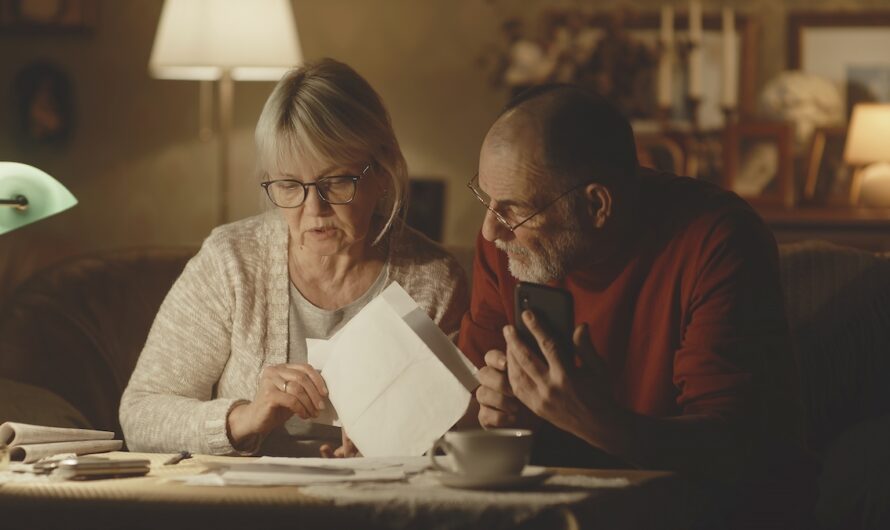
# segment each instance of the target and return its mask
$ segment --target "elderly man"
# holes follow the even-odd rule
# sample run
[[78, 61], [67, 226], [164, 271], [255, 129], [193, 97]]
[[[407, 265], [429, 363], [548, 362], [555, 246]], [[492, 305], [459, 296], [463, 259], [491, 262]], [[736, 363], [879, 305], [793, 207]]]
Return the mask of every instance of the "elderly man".
[[[780, 475], [796, 473], [802, 456], [801, 416], [794, 364], [784, 312], [775, 241], [754, 211], [738, 197], [704, 182], [638, 168], [632, 130], [627, 120], [605, 100], [574, 86], [552, 85], [532, 89], [517, 97], [491, 127], [481, 149], [478, 175], [467, 184], [488, 210], [477, 242], [471, 308], [462, 323], [458, 345], [481, 368], [478, 418], [483, 427], [531, 427], [537, 432], [535, 459], [537, 464], [668, 469], [726, 484], [769, 485], [770, 495], [787, 497]], [[543, 282], [566, 289], [573, 294], [576, 323], [573, 352], [560, 352], [532, 312], [513, 315], [513, 294], [517, 281]], [[522, 317], [538, 343], [543, 358], [520, 340], [513, 324]], [[568, 366], [559, 360], [567, 353], [576, 362]]]

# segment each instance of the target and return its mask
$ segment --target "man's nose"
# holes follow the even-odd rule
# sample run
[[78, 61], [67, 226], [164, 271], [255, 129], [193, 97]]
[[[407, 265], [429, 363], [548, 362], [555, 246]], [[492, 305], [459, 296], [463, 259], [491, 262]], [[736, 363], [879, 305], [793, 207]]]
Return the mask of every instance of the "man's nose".
[[511, 231], [499, 221], [496, 215], [490, 210], [486, 210], [486, 214], [483, 220], [482, 230], [482, 234], [485, 239], [492, 242], [498, 239], [505, 240], [509, 240], [513, 235]]

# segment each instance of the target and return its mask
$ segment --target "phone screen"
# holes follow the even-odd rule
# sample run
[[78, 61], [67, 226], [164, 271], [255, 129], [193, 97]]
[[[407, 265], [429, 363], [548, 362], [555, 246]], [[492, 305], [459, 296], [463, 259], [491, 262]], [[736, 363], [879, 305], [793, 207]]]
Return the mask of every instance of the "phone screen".
[[559, 288], [527, 282], [521, 282], [515, 287], [514, 308], [515, 326], [520, 337], [526, 345], [539, 355], [543, 355], [540, 351], [536, 340], [521, 318], [522, 311], [531, 310], [546, 331], [555, 341], [559, 350], [564, 366], [570, 366], [574, 364], [574, 351], [572, 337], [575, 325], [574, 321], [573, 298], [570, 292]]

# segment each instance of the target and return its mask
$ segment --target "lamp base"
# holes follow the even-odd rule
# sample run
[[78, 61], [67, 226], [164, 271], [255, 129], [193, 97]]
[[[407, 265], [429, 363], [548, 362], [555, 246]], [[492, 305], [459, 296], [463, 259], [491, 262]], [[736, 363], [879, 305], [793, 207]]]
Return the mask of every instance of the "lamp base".
[[880, 162], [871, 165], [862, 169], [860, 177], [861, 181], [859, 200], [859, 205], [870, 207], [890, 207], [890, 163], [884, 162]]

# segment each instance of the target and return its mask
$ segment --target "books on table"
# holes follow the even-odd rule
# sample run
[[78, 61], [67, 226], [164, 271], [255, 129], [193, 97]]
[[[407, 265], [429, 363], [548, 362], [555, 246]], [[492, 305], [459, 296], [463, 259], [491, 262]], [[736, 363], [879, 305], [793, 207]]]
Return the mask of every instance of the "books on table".
[[114, 451], [121, 449], [123, 444], [122, 440], [115, 440], [113, 432], [107, 431], [40, 426], [15, 422], [5, 422], [0, 427], [0, 443], [8, 446], [10, 460], [31, 463], [46, 457], [60, 454], [73, 453], [78, 455]]

